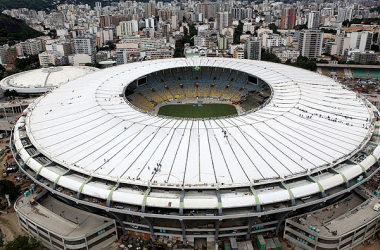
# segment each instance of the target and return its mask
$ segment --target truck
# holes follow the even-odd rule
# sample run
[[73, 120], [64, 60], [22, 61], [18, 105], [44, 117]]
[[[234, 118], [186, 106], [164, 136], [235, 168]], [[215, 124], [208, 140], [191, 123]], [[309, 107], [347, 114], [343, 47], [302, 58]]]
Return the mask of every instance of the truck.
[[378, 203], [376, 203], [373, 208], [374, 211], [379, 211], [380, 209], [380, 204]]

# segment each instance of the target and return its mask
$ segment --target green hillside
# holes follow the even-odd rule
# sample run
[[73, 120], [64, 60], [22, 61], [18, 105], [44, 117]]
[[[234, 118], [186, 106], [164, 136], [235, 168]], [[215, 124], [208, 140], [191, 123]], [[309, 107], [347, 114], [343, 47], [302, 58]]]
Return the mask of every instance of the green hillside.
[[0, 0], [0, 9], [10, 9], [25, 8], [37, 10], [43, 10], [50, 9], [53, 7], [52, 2], [54, 1], [46, 0]]
[[6, 43], [10, 41], [23, 41], [27, 39], [37, 37], [43, 35], [43, 33], [35, 30], [31, 28], [23, 22], [20, 20], [15, 19], [7, 15], [1, 14], [0, 15], [0, 44], [2, 44]]

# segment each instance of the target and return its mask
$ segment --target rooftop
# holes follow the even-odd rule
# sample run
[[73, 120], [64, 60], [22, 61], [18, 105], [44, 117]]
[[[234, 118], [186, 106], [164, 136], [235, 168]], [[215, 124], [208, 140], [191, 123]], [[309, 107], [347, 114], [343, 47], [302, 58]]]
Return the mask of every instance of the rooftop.
[[26, 197], [22, 196], [15, 202], [15, 208], [28, 217], [32, 221], [38, 224], [42, 227], [54, 232], [65, 238], [74, 238], [81, 237], [99, 227], [114, 220], [91, 213], [86, 212], [65, 204], [49, 196], [41, 201], [39, 199], [37, 205], [30, 205], [29, 201], [36, 197], [35, 193]]
[[98, 71], [98, 69], [93, 67], [77, 66], [65, 66], [59, 67], [44, 68], [27, 71], [12, 75], [7, 77], [0, 81], [0, 85], [3, 90], [7, 89], [11, 90], [13, 89], [20, 93], [41, 93], [45, 92], [50, 89], [58, 87], [60, 85], [68, 82], [78, 78]]

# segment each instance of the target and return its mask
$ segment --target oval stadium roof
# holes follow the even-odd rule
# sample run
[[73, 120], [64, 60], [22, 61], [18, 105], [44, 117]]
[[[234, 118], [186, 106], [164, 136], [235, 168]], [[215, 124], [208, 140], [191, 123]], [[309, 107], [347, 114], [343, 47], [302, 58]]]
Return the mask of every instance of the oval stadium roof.
[[[214, 58], [192, 58], [148, 61], [128, 64], [103, 70], [69, 82], [36, 101], [35, 106], [31, 107], [26, 119], [26, 129], [28, 137], [37, 150], [54, 161], [68, 168], [94, 177], [121, 182], [133, 182], [147, 186], [151, 183], [181, 185], [195, 185], [207, 183], [213, 185], [248, 186], [257, 181], [269, 182], [280, 179], [284, 180], [310, 174], [332, 166], [349, 158], [360, 150], [370, 138], [373, 130], [370, 123], [373, 117], [373, 111], [366, 101], [330, 78], [312, 72], [289, 66], [261, 61]], [[137, 78], [156, 71], [172, 68], [206, 66], [238, 70], [259, 77], [272, 87], [272, 99], [260, 109], [238, 116], [215, 119], [172, 119], [153, 115], [137, 109], [120, 96], [127, 85]], [[223, 130], [227, 131], [228, 138], [224, 136]]]
[[27, 71], [12, 75], [7, 77], [0, 81], [1, 88], [4, 90], [8, 89], [11, 90], [15, 90], [20, 93], [26, 94], [37, 93], [43, 93], [62, 84], [66, 83], [70, 81], [86, 75], [91, 74], [99, 70], [93, 67], [81, 66], [63, 66], [59, 67], [44, 68]]

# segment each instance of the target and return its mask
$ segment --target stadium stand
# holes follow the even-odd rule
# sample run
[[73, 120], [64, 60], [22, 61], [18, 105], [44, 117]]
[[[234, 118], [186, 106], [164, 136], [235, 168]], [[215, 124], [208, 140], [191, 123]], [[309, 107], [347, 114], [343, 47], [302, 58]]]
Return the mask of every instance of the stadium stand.
[[380, 78], [380, 70], [368, 70], [369, 74], [370, 74], [371, 78]]
[[364, 69], [352, 69], [352, 74], [353, 72], [354, 77], [361, 78], [368, 78], [368, 75], [366, 70]]
[[134, 88], [131, 95], [127, 96], [131, 103], [143, 110], [150, 110], [156, 104], [171, 99], [183, 98], [208, 97], [229, 99], [233, 101], [238, 101], [251, 92], [259, 92], [267, 88], [266, 82], [260, 81], [256, 84], [248, 83], [248, 75], [232, 70], [227, 70], [220, 68], [203, 68], [196, 70], [191, 67], [186, 67], [173, 70], [167, 70], [150, 74], [146, 76], [146, 84]]
[[345, 77], [346, 76], [344, 70], [345, 69], [339, 68], [338, 69], [338, 76], [341, 77]]
[[174, 98], [170, 91], [166, 88], [162, 86], [158, 86], [160, 87], [156, 87], [155, 90], [157, 93], [158, 94], [165, 100], [171, 99]]
[[184, 93], [182, 89], [179, 85], [172, 85], [171, 87], [170, 85], [170, 90], [172, 94], [174, 97], [175, 98], [179, 98], [184, 97]]

